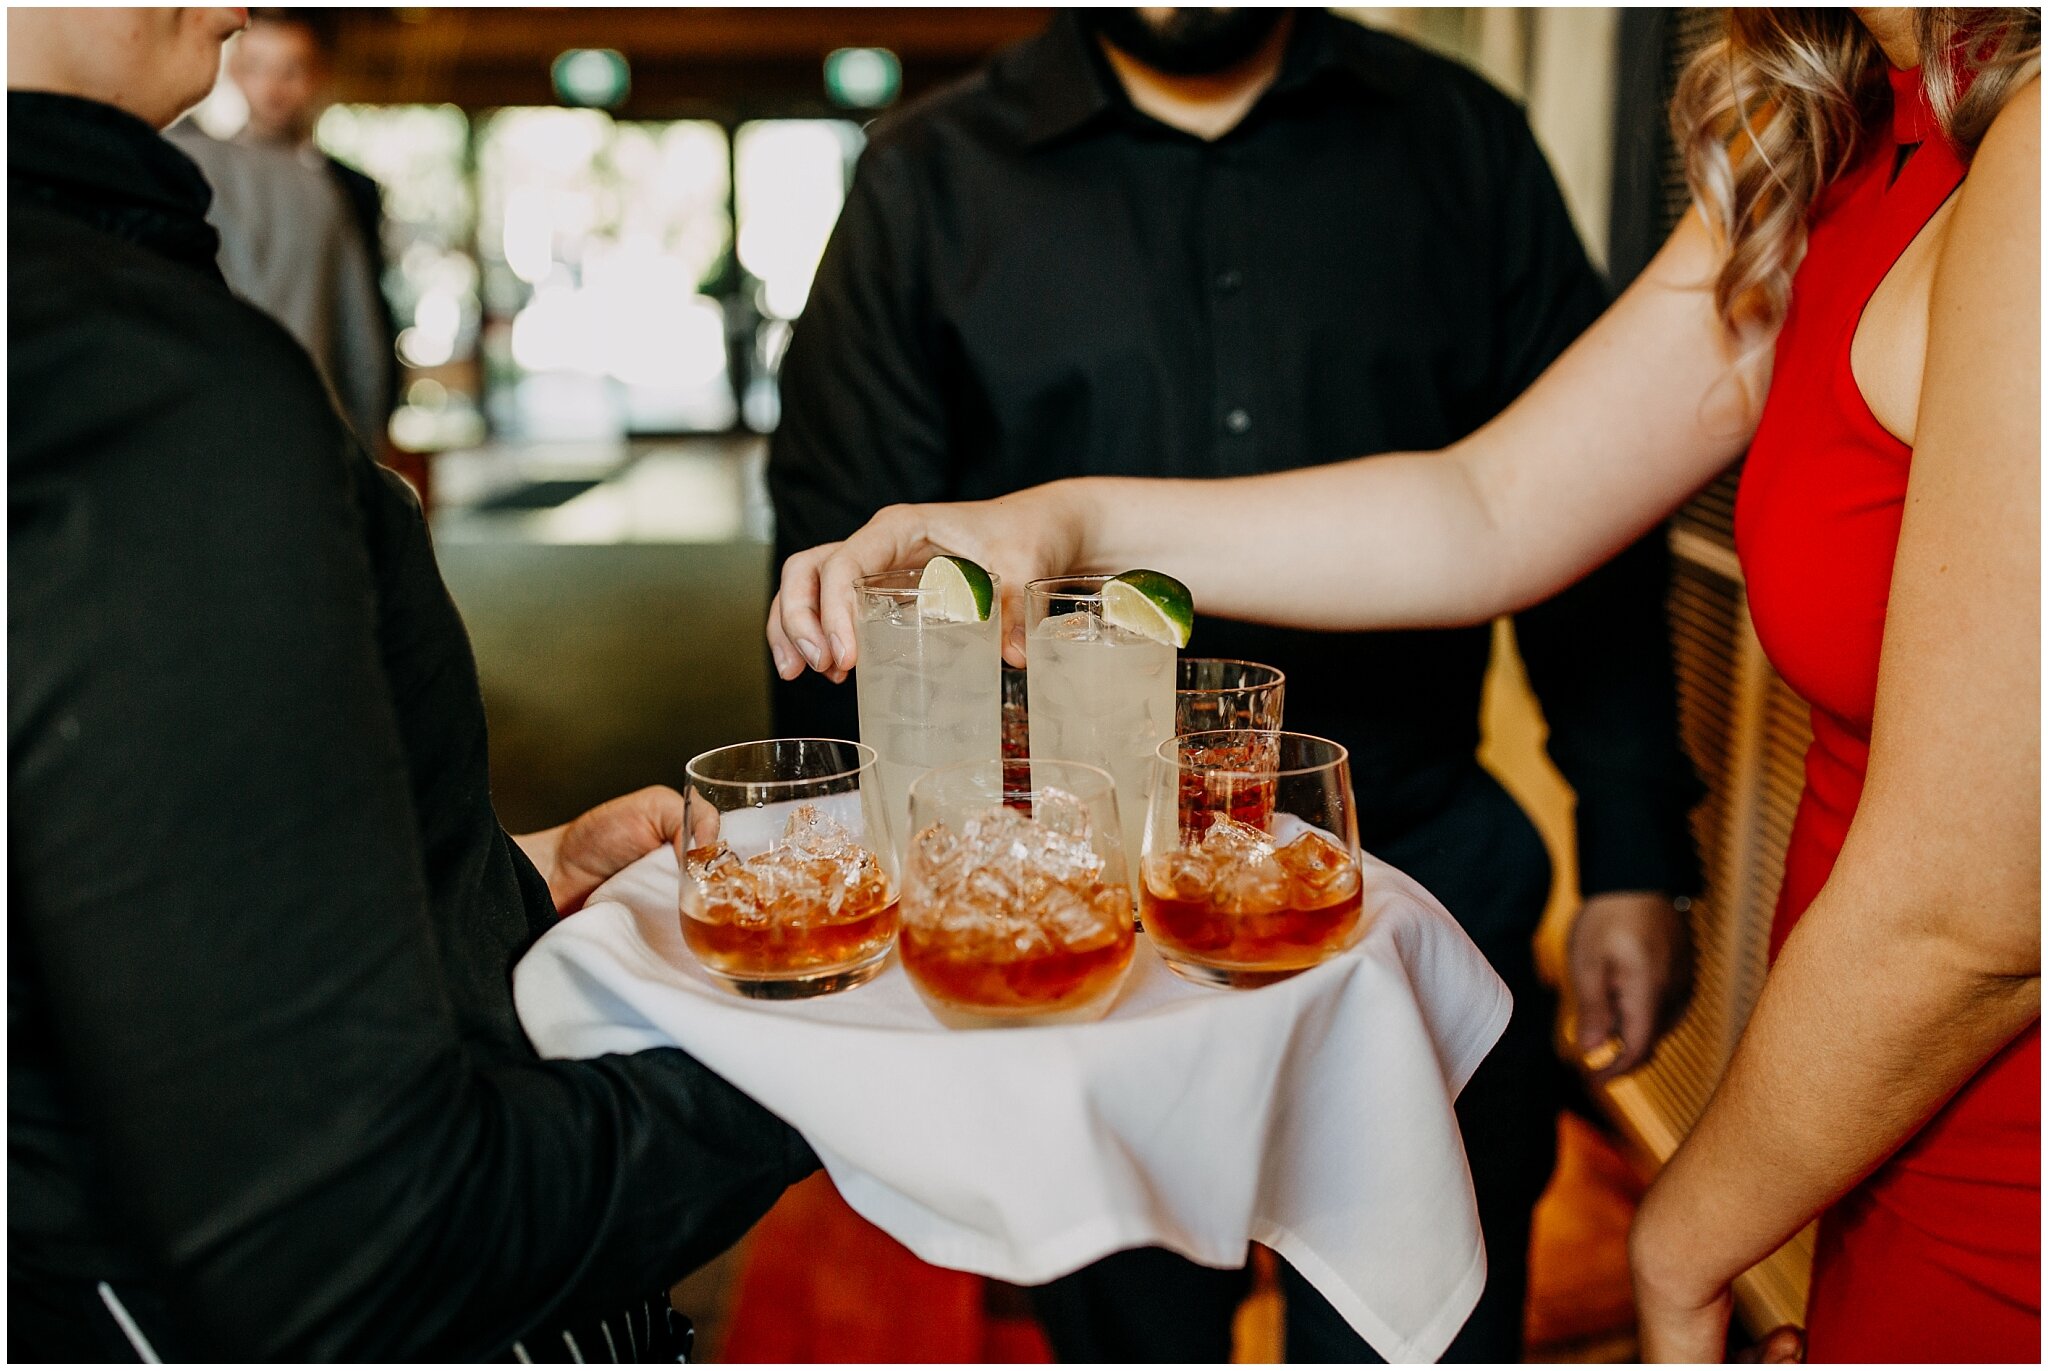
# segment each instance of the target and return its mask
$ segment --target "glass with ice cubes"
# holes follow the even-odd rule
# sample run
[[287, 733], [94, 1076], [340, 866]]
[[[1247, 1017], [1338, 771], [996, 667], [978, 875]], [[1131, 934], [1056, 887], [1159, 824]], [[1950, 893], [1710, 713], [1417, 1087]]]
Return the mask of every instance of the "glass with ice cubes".
[[688, 764], [684, 831], [677, 839], [683, 940], [715, 982], [749, 998], [804, 998], [861, 985], [881, 971], [898, 933], [898, 849], [877, 778], [876, 753], [860, 743], [818, 739], [782, 739], [733, 745], [700, 754]]
[[1140, 851], [1155, 750], [1176, 732], [1176, 647], [1105, 621], [1102, 591], [1110, 576], [1082, 576], [1034, 580], [1027, 585], [1028, 728], [1032, 758], [1079, 761], [1108, 771], [1122, 805], [1124, 849], [1134, 857]]
[[[925, 584], [923, 570], [899, 570], [856, 580], [857, 694], [861, 740], [877, 752], [880, 789], [899, 843], [908, 833], [910, 783], [931, 768], [966, 762], [997, 761], [1002, 752], [1001, 615], [993, 612], [980, 619], [949, 615], [940, 595]], [[1000, 579], [990, 577], [995, 603], [1000, 603]]]
[[1139, 896], [1144, 927], [1168, 966], [1182, 977], [1206, 984], [1246, 988], [1269, 984], [1313, 967], [1352, 946], [1362, 932], [1362, 884], [1355, 810], [1346, 750], [1334, 742], [1298, 733], [1243, 729], [1189, 733], [1169, 740], [1156, 750]]
[[920, 996], [940, 1021], [954, 1028], [1091, 1021], [1107, 1013], [1127, 977], [1136, 941], [1115, 783], [1105, 770], [1076, 762], [1032, 760], [970, 763], [930, 771], [911, 786], [912, 834], [905, 859], [900, 954], [904, 968]]

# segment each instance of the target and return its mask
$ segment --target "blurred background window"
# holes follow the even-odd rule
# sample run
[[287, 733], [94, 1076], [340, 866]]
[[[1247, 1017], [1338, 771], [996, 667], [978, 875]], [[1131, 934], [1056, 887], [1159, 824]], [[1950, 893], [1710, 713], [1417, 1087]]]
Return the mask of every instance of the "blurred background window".
[[322, 149], [375, 177], [386, 189], [387, 293], [400, 327], [398, 354], [407, 374], [392, 436], [401, 447], [429, 452], [474, 445], [488, 432], [507, 441], [597, 441], [642, 436], [772, 430], [779, 414], [776, 375], [793, 319], [800, 313], [865, 137], [858, 123], [846, 118], [754, 119], [729, 129], [713, 119], [620, 120], [599, 109], [544, 106], [501, 108], [471, 116], [453, 105], [341, 105], [328, 109], [317, 129]]
[[476, 444], [484, 435], [475, 353], [481, 318], [478, 265], [471, 249], [476, 210], [469, 169], [470, 120], [459, 108], [447, 105], [334, 105], [322, 115], [315, 136], [322, 150], [375, 178], [383, 189], [386, 271], [381, 285], [399, 327], [398, 360], [405, 370], [400, 406], [392, 418], [392, 438], [399, 446], [419, 452]]
[[646, 433], [722, 432], [734, 426], [739, 408], [728, 357], [725, 295], [730, 293], [732, 224], [729, 141], [725, 129], [709, 121], [623, 122], [591, 109], [516, 108], [488, 114], [477, 125], [478, 227], [485, 321], [481, 343], [492, 428], [504, 438], [603, 439]]
[[759, 433], [772, 430], [780, 414], [775, 380], [790, 333], [789, 323], [801, 313], [821, 257], [842, 206], [852, 167], [865, 140], [860, 128], [847, 120], [783, 120], [754, 121], [739, 126], [734, 142], [739, 265], [751, 287], [746, 296], [758, 321], [752, 333], [743, 407], [747, 427]]

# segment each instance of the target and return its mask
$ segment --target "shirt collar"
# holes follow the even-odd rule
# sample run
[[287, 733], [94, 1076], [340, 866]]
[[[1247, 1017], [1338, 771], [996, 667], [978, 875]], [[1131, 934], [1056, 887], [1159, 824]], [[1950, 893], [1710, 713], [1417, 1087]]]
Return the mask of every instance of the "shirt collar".
[[[1043, 146], [1130, 105], [1101, 51], [1070, 10], [1061, 10], [1045, 32], [1000, 56], [991, 70], [994, 87], [1020, 112], [1022, 137], [1027, 147]], [[1347, 84], [1369, 93], [1392, 91], [1397, 85], [1395, 72], [1367, 45], [1344, 41], [1343, 26], [1349, 23], [1319, 8], [1299, 9], [1278, 77], [1259, 103], [1290, 96], [1314, 86]]]

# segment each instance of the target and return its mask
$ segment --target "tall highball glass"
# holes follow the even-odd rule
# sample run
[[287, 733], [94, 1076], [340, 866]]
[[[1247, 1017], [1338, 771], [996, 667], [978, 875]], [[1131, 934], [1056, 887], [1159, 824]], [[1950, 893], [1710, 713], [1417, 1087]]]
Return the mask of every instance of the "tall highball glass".
[[[995, 761], [1002, 755], [1001, 624], [998, 612], [981, 621], [953, 621], [938, 617], [933, 595], [920, 589], [921, 570], [899, 570], [861, 578], [855, 582], [858, 609], [855, 627], [858, 656], [856, 675], [861, 740], [877, 752], [881, 788], [891, 817], [891, 830], [899, 843], [908, 835], [908, 794], [911, 783], [927, 769], [964, 762]], [[996, 579], [996, 603], [1000, 605], [1000, 580]]]
[[1134, 854], [1140, 850], [1155, 749], [1175, 733], [1176, 648], [1104, 622], [1101, 589], [1111, 577], [1098, 575], [1034, 580], [1027, 585], [1026, 607], [1029, 751], [1034, 759], [1075, 761], [1105, 769], [1114, 780], [1123, 813], [1124, 850]]

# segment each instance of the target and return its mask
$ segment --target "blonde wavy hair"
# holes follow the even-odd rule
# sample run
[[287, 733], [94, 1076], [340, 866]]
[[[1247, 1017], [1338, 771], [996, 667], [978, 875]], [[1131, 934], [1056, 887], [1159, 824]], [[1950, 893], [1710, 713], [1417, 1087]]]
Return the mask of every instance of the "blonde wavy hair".
[[[1793, 274], [1805, 252], [1809, 209], [1827, 184], [1854, 164], [1868, 131], [1889, 111], [1887, 60], [1873, 35], [1849, 9], [1731, 9], [1723, 36], [1703, 47], [1685, 68], [1674, 94], [1670, 119], [1692, 197], [1726, 252], [1713, 286], [1716, 309], [1730, 329], [1773, 331], [1785, 315]], [[2011, 95], [2040, 71], [2039, 9], [1926, 8], [1911, 11], [1932, 113], [1946, 137], [1968, 157]]]

